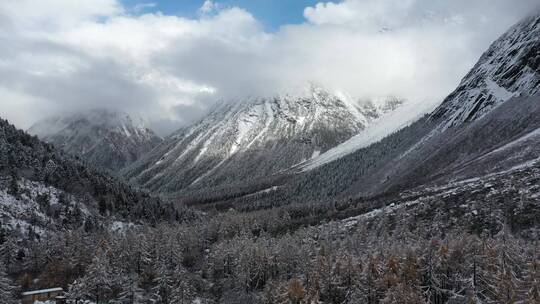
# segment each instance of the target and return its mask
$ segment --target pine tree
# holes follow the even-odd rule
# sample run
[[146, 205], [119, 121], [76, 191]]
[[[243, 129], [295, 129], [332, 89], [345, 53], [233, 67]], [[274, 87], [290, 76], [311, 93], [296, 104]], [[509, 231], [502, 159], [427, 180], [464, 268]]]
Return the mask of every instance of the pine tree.
[[77, 280], [73, 282], [73, 283], [69, 285], [68, 290], [66, 293], [66, 298], [75, 302], [86, 299], [87, 298], [89, 294], [89, 290], [85, 283], [80, 280]]
[[86, 287], [87, 293], [91, 295], [92, 299], [98, 304], [102, 301], [108, 298], [108, 294], [113, 286], [113, 282], [111, 272], [112, 271], [110, 263], [106, 253], [104, 250], [99, 250], [95, 257], [93, 259], [80, 283]]
[[517, 289], [519, 281], [516, 275], [516, 265], [520, 264], [517, 260], [520, 256], [513, 250], [518, 247], [516, 246], [509, 237], [506, 225], [503, 229], [500, 242], [503, 242], [497, 247], [498, 255], [498, 259], [496, 277], [495, 299], [503, 303], [513, 303], [517, 298]]
[[8, 189], [8, 194], [9, 194], [15, 197], [19, 197], [20, 192], [19, 179], [18, 175], [15, 170], [12, 170], [10, 176], [10, 181]]
[[175, 286], [171, 271], [169, 269], [166, 265], [162, 265], [158, 268], [156, 277], [154, 281], [155, 285], [153, 289], [154, 291], [152, 295], [152, 298], [155, 304], [166, 304], [173, 303], [171, 300], [171, 296], [173, 289]]
[[540, 303], [540, 260], [535, 253], [531, 258], [531, 260], [527, 263], [527, 267], [524, 278], [523, 282], [525, 293], [525, 303], [529, 304], [533, 304]]
[[180, 265], [176, 267], [176, 268], [172, 275], [173, 279], [175, 282], [171, 292], [171, 303], [186, 304], [191, 303], [195, 298], [196, 292], [195, 294], [195, 289], [191, 283], [188, 275], [186, 270]]
[[144, 299], [142, 295], [143, 291], [139, 286], [139, 280], [137, 274], [131, 274], [126, 276], [125, 280], [121, 283], [121, 292], [119, 293], [118, 302], [125, 304], [137, 304], [144, 303]]
[[0, 298], [2, 303], [5, 304], [13, 304], [17, 303], [16, 299], [15, 298], [15, 288], [10, 278], [7, 276], [4, 263], [0, 261]]

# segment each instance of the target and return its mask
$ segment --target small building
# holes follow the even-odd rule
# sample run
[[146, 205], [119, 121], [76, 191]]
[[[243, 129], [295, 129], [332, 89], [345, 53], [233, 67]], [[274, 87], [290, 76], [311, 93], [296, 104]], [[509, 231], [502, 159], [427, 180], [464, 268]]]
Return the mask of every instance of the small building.
[[22, 304], [32, 304], [37, 301], [54, 301], [58, 304], [57, 298], [60, 299], [60, 303], [62, 303], [63, 296], [63, 289], [59, 287], [58, 288], [54, 288], [39, 290], [23, 292], [22, 295]]

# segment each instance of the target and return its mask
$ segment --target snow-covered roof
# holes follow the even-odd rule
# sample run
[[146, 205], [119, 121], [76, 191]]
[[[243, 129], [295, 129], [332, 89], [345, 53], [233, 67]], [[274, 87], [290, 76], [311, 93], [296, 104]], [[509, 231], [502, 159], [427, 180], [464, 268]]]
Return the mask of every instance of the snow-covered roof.
[[23, 292], [22, 295], [25, 296], [39, 294], [53, 292], [63, 291], [63, 289], [59, 287], [58, 288], [54, 288], [39, 290]]

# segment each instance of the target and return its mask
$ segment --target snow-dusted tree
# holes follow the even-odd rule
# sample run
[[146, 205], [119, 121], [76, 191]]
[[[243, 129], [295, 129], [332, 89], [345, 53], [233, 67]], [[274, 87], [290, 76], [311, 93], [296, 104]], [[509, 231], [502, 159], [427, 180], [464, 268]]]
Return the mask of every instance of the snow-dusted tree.
[[423, 274], [422, 282], [424, 295], [428, 302], [428, 303], [437, 302], [439, 291], [440, 282], [436, 272], [437, 264], [436, 254], [437, 248], [439, 244], [437, 240], [431, 240], [426, 247], [421, 257], [421, 262], [422, 266], [421, 271]]
[[518, 246], [510, 236], [508, 232], [508, 228], [505, 226], [499, 236], [499, 240], [496, 240], [500, 243], [497, 249], [498, 257], [496, 277], [496, 282], [494, 291], [495, 295], [495, 299], [502, 303], [511, 303], [517, 300], [518, 296], [518, 289], [519, 279], [516, 274], [522, 271], [517, 266], [521, 264], [519, 260], [521, 257], [517, 250]]
[[174, 271], [172, 275], [173, 280], [174, 284], [173, 288], [171, 292], [171, 303], [186, 304], [191, 303], [195, 299], [196, 293], [195, 289], [192, 284], [188, 275], [187, 271], [179, 264]]
[[15, 265], [19, 249], [13, 238], [8, 237], [4, 243], [0, 245], [0, 261], [4, 263], [4, 265], [11, 265], [10, 269]]
[[77, 280], [70, 284], [66, 293], [66, 298], [73, 301], [77, 301], [82, 300], [87, 298], [89, 294], [89, 290], [87, 286], [81, 280]]
[[175, 286], [175, 282], [170, 269], [167, 265], [162, 264], [157, 270], [156, 277], [154, 281], [155, 285], [153, 289], [152, 300], [153, 298], [154, 303], [159, 304], [166, 304], [173, 303], [171, 300], [171, 295], [173, 290]]
[[537, 254], [533, 254], [533, 255], [527, 265], [523, 282], [525, 293], [525, 303], [540, 303], [540, 259]]
[[377, 303], [378, 301], [378, 294], [377, 281], [381, 275], [382, 271], [380, 265], [379, 257], [369, 256], [367, 259], [367, 263], [362, 273], [361, 278], [361, 283], [363, 288], [362, 297], [362, 301], [368, 304]]
[[18, 198], [20, 194], [19, 177], [16, 171], [14, 170], [13, 169], [10, 173], [10, 181], [7, 193]]
[[127, 304], [135, 304], [144, 303], [143, 290], [139, 285], [139, 280], [137, 274], [130, 274], [125, 277], [121, 285], [121, 290], [118, 297], [118, 303]]
[[[281, 281], [271, 281], [266, 284], [264, 291], [263, 298], [263, 303], [268, 304], [289, 304], [288, 290], [288, 286], [287, 282]], [[306, 303], [318, 303], [318, 300], [308, 301], [308, 299], [315, 299], [312, 297], [306, 296]]]
[[13, 304], [17, 303], [16, 299], [15, 298], [15, 288], [10, 278], [7, 276], [4, 263], [0, 262], [0, 298], [2, 303], [5, 304]]
[[417, 287], [407, 285], [403, 283], [399, 283], [390, 287], [387, 291], [385, 295], [384, 299], [382, 299], [381, 303], [386, 304], [401, 303], [406, 304], [420, 304], [425, 303], [421, 290]]
[[108, 297], [114, 282], [111, 272], [112, 271], [110, 263], [106, 253], [103, 249], [98, 251], [92, 262], [88, 267], [85, 274], [78, 282], [77, 286], [73, 288], [80, 294], [86, 294], [93, 300], [98, 303]]

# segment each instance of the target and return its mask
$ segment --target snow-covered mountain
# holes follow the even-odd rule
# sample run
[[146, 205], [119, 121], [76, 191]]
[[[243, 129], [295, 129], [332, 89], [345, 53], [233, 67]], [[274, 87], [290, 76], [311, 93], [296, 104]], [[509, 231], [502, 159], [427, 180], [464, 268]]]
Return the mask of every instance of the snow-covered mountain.
[[[471, 71], [463, 78], [459, 86], [442, 103], [431, 115], [431, 119], [438, 123], [437, 132], [442, 131], [450, 127], [473, 121], [485, 115], [497, 106], [513, 97], [522, 95], [531, 96], [540, 92], [540, 15], [534, 14], [525, 18], [513, 27], [491, 45]], [[433, 109], [427, 109], [421, 111], [404, 108], [398, 113], [394, 113], [394, 117], [389, 117], [369, 130], [367, 134], [354, 137], [349, 140], [314, 159], [307, 161], [299, 167], [305, 170], [313, 169], [352, 153], [380, 140], [390, 133], [406, 126], [419, 119], [418, 115], [410, 115], [423, 112], [427, 113]], [[411, 107], [417, 107], [422, 105], [407, 104]], [[435, 136], [434, 132], [428, 136]]]
[[112, 170], [118, 170], [130, 164], [152, 149], [161, 142], [161, 138], [148, 128], [142, 119], [134, 119], [127, 114], [119, 112], [100, 109], [62, 115], [48, 118], [33, 125], [27, 132], [37, 136], [41, 139], [56, 146], [73, 155], [78, 156], [95, 166]]
[[[440, 184], [502, 172], [524, 165], [540, 161], [540, 118], [540, 12], [534, 16], [529, 16], [518, 23], [492, 45], [458, 87], [436, 110], [422, 117], [406, 119], [397, 124], [398, 131], [379, 134], [399, 111], [392, 112], [384, 119], [373, 124], [364, 132], [318, 156], [283, 172], [282, 179], [266, 184], [267, 188], [277, 190], [262, 194], [258, 193], [255, 199], [244, 198], [232, 200], [222, 194], [227, 206], [235, 205], [235, 209], [248, 208], [255, 203], [259, 206], [274, 207], [277, 201], [308, 202], [325, 202], [339, 198], [366, 197], [377, 195], [397, 193], [417, 186], [435, 183]], [[218, 205], [218, 199], [212, 199], [211, 204]]]
[[442, 129], [457, 125], [477, 119], [482, 116], [501, 103], [517, 95], [533, 95], [540, 92], [540, 16], [538, 12], [527, 17], [514, 26], [491, 45], [471, 71], [467, 74], [455, 91], [448, 96], [437, 110], [431, 115], [436, 119], [443, 119]]
[[251, 180], [271, 175], [308, 159], [315, 157], [340, 143], [361, 132], [385, 113], [392, 111], [403, 102], [399, 99], [391, 98], [377, 105], [370, 103], [359, 105], [348, 98], [338, 97], [318, 87], [311, 87], [305, 94], [298, 96], [287, 95], [270, 98], [253, 98], [234, 103], [220, 104], [206, 117], [192, 126], [180, 130], [170, 136], [148, 155], [129, 168], [126, 175], [130, 180], [149, 189], [164, 192], [176, 192], [186, 189], [206, 188], [240, 183], [247, 179]]

